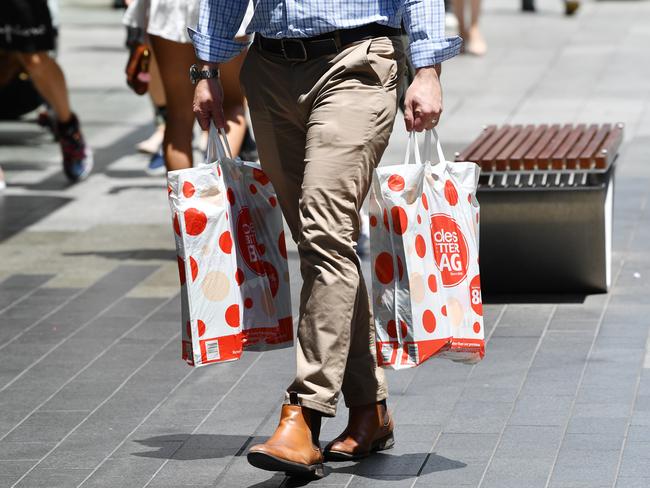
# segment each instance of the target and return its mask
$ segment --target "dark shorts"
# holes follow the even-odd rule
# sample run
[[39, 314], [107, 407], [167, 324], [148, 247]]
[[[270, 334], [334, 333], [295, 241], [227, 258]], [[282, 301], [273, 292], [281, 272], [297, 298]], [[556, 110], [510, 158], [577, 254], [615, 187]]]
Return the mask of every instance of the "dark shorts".
[[54, 50], [55, 34], [49, 9], [46, 0], [0, 0], [0, 50], [24, 52], [33, 52]]

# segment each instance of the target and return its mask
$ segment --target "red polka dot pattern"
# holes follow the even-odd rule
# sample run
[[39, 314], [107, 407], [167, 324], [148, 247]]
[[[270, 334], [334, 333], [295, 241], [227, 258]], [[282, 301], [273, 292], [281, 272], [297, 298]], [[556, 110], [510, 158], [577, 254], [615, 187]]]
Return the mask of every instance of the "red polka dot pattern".
[[235, 199], [235, 195], [232, 189], [228, 187], [227, 192], [227, 198], [231, 206], [234, 205], [235, 205], [236, 200]]
[[415, 247], [417, 255], [421, 258], [423, 258], [426, 254], [426, 242], [423, 236], [418, 234], [416, 237], [415, 242]]
[[182, 190], [183, 194], [186, 198], [190, 198], [194, 195], [196, 190], [195, 189], [194, 185], [191, 183], [187, 181], [183, 183], [183, 187]]
[[388, 179], [388, 187], [392, 190], [398, 192], [403, 190], [405, 186], [405, 182], [403, 177], [399, 175], [395, 174], [392, 174]]
[[481, 326], [479, 322], [475, 322], [473, 325], [473, 331], [478, 334], [481, 330]]
[[268, 177], [262, 170], [258, 169], [253, 169], [253, 175], [254, 179], [260, 183], [263, 186], [267, 185], [270, 181]]
[[427, 195], [423, 193], [422, 196], [422, 203], [426, 211], [427, 210], [429, 209], [428, 203], [428, 200], [426, 196]]
[[188, 234], [194, 236], [201, 234], [204, 231], [207, 224], [207, 216], [201, 211], [195, 208], [190, 208], [184, 212], [185, 229]]
[[377, 223], [377, 218], [373, 215], [374, 216], [370, 216], [369, 222], [372, 227], [376, 227]]
[[190, 259], [190, 266], [192, 278], [192, 281], [195, 281], [197, 276], [198, 276], [199, 271], [198, 264], [194, 258], [190, 256], [189, 261]]
[[458, 193], [455, 187], [451, 181], [447, 180], [445, 183], [444, 191], [445, 197], [449, 204], [453, 206], [457, 205], [458, 201]]
[[198, 320], [197, 323], [197, 325], [199, 336], [200, 337], [204, 335], [206, 330], [206, 325], [202, 320]]
[[278, 248], [281, 256], [285, 259], [287, 259], [287, 251], [284, 231], [283, 230], [280, 234], [278, 241]]
[[396, 322], [393, 320], [389, 320], [387, 324], [387, 329], [388, 335], [392, 338], [397, 338]]
[[428, 278], [428, 285], [431, 292], [436, 293], [437, 291], [437, 280], [435, 275], [430, 275]]
[[252, 183], [249, 187], [251, 194], [255, 194], [257, 193], [257, 189], [255, 185], [253, 184]]
[[391, 209], [391, 213], [394, 231], [399, 235], [403, 235], [408, 226], [408, 220], [406, 212], [402, 207], [396, 206]]
[[178, 236], [181, 236], [180, 224], [179, 222], [178, 215], [179, 214], [175, 213], [173, 219], [173, 228], [175, 232]]
[[384, 284], [387, 284], [393, 281], [394, 273], [393, 260], [391, 254], [384, 252], [378, 255], [375, 262], [375, 273], [379, 281]]
[[230, 326], [237, 329], [240, 325], [240, 310], [239, 305], [235, 304], [228, 307], [225, 313], [225, 317], [226, 323]]
[[435, 332], [436, 325], [436, 321], [435, 316], [431, 310], [425, 310], [423, 314], [423, 326], [426, 332], [431, 333]]
[[224, 231], [221, 235], [219, 239], [219, 245], [221, 250], [226, 254], [230, 254], [232, 250], [233, 242], [230, 231]]
[[269, 203], [270, 203], [272, 207], [276, 207], [277, 203], [277, 199], [274, 197], [270, 197], [269, 199]]
[[236, 274], [235, 272], [235, 277], [237, 284], [241, 286], [245, 280], [245, 275], [242, 269], [237, 269]]
[[244, 300], [244, 304], [245, 308], [249, 309], [253, 307], [253, 301], [251, 298], [247, 298]]

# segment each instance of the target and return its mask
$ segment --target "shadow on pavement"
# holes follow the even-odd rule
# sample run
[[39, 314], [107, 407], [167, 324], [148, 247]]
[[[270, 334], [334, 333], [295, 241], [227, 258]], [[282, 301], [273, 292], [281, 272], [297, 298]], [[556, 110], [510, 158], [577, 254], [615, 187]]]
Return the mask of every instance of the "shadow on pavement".
[[131, 249], [133, 250], [109, 251], [96, 251], [74, 252], [65, 253], [62, 255], [72, 257], [95, 256], [108, 259], [121, 260], [153, 260], [172, 261], [176, 259], [176, 252], [172, 249]]
[[[140, 444], [156, 450], [132, 453], [134, 456], [161, 459], [185, 460], [189, 461], [244, 456], [253, 438], [256, 442], [264, 442], [267, 438], [257, 438], [249, 436], [212, 434], [170, 434], [135, 441]], [[390, 477], [395, 480], [409, 479], [432, 473], [465, 468], [467, 463], [431, 453], [409, 453], [397, 455], [386, 453], [377, 453], [357, 463], [325, 463], [325, 477], [333, 473], [342, 473], [368, 479], [385, 480], [387, 472], [391, 472]], [[281, 473], [277, 473], [270, 479], [249, 486], [248, 488], [291, 487], [305, 486], [314, 480], [288, 477]], [[391, 465], [396, 467], [396, 470], [390, 470]], [[417, 472], [412, 469], [419, 465]]]
[[561, 303], [570, 304], [583, 304], [587, 295], [579, 294], [494, 294], [490, 294], [483, 291], [482, 299], [484, 304], [557, 304]]
[[70, 198], [36, 195], [0, 195], [0, 242], [11, 237], [39, 221], [71, 201]]

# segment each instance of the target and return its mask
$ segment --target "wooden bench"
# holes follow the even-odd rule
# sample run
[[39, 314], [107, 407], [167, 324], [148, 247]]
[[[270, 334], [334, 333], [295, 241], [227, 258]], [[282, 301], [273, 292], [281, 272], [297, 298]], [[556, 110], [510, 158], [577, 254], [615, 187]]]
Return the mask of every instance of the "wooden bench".
[[530, 294], [581, 294], [607, 291], [611, 282], [611, 245], [615, 162], [623, 139], [623, 123], [612, 124], [520, 125], [487, 126], [477, 138], [455, 156], [457, 161], [474, 161], [482, 167], [478, 195], [481, 208], [480, 252], [482, 285], [485, 296], [517, 293]]

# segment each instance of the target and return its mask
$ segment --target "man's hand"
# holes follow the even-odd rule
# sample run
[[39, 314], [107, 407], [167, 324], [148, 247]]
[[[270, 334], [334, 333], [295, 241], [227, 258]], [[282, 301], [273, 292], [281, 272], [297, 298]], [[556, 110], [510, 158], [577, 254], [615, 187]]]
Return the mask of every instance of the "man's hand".
[[431, 129], [437, 125], [440, 116], [442, 112], [442, 92], [439, 78], [440, 70], [440, 64], [432, 67], [427, 67], [418, 69], [414, 79], [406, 93], [405, 99], [404, 118], [407, 130], [409, 132], [414, 130], [418, 132]]
[[223, 89], [220, 80], [216, 78], [200, 80], [196, 85], [193, 103], [193, 110], [200, 126], [204, 130], [209, 130], [210, 120], [214, 121], [217, 128], [226, 128], [226, 123], [223, 108]]

